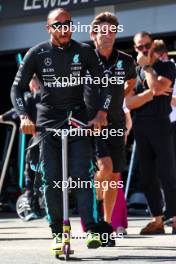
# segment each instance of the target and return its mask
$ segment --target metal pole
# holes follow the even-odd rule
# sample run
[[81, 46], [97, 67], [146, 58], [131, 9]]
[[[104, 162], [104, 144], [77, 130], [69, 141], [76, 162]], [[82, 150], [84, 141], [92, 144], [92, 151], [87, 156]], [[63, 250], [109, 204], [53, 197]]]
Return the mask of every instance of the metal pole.
[[[63, 183], [64, 181], [63, 188], [63, 219], [64, 221], [68, 221], [69, 217], [68, 210], [69, 212], [69, 208], [68, 191], [68, 135], [65, 134], [65, 131], [67, 131], [63, 129], [61, 133], [62, 145], [62, 165]], [[65, 186], [66, 183], [66, 188]]]
[[[25, 162], [25, 147], [26, 139], [26, 135], [22, 132], [21, 134], [20, 132], [19, 138], [18, 157], [18, 161], [19, 177], [19, 186], [22, 191], [23, 185], [24, 170]], [[21, 53], [18, 53], [16, 57], [17, 62], [18, 66], [23, 62]]]
[[12, 127], [12, 132], [9, 144], [7, 151], [6, 157], [4, 162], [1, 174], [0, 181], [0, 195], [1, 193], [5, 177], [7, 170], [10, 157], [14, 141], [17, 128], [15, 123], [10, 121], [3, 121], [2, 123], [9, 125], [13, 126]]
[[133, 165], [134, 161], [134, 157], [136, 148], [136, 143], [134, 140], [132, 151], [130, 162], [129, 167], [127, 179], [125, 191], [125, 198], [126, 200], [128, 195], [129, 189], [129, 188], [131, 180]]

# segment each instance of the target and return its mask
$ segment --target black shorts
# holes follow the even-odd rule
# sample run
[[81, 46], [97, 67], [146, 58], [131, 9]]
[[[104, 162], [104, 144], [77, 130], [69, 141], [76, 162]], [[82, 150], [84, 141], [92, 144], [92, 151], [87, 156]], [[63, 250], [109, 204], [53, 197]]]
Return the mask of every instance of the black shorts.
[[123, 172], [125, 168], [126, 164], [125, 142], [124, 138], [125, 137], [121, 135], [111, 136], [109, 135], [107, 139], [106, 140], [103, 136], [99, 136], [95, 137], [95, 145], [96, 155], [98, 159], [105, 157], [111, 157], [113, 165], [113, 172]]

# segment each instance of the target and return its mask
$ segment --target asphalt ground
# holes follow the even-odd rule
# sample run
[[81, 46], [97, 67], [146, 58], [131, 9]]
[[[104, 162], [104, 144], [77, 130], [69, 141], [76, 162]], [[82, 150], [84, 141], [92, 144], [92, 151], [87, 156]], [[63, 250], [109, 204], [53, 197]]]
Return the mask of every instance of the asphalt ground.
[[[67, 263], [72, 263], [76, 262], [83, 263], [137, 263], [176, 263], [176, 235], [171, 235], [171, 227], [166, 227], [166, 235], [144, 236], [139, 235], [140, 229], [148, 223], [149, 218], [139, 217], [130, 217], [129, 222], [128, 235], [124, 237], [120, 237], [116, 239], [116, 247], [110, 248], [87, 249], [84, 239], [72, 239], [71, 242], [72, 248], [75, 252]], [[0, 218], [0, 264], [46, 264], [65, 263], [63, 259], [59, 260], [49, 253], [49, 247], [51, 243], [51, 236], [48, 224], [45, 218], [38, 220], [28, 222], [24, 222], [20, 219], [16, 217], [6, 216], [6, 214], [2, 214]], [[72, 233], [73, 236], [83, 236], [80, 222], [78, 217], [71, 217]]]

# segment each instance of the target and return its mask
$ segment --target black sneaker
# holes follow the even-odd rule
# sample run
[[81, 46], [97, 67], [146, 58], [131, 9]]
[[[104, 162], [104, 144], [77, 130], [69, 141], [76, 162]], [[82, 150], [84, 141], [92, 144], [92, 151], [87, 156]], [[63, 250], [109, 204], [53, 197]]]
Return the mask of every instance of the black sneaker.
[[103, 204], [103, 200], [97, 200], [97, 209], [98, 217], [97, 215], [98, 222], [104, 221], [104, 217]]
[[114, 247], [115, 245], [115, 236], [113, 236], [113, 230], [112, 226], [108, 223], [104, 221], [100, 221], [102, 222], [97, 223], [96, 230], [96, 232], [100, 234], [100, 236], [102, 244], [101, 246], [104, 247]]

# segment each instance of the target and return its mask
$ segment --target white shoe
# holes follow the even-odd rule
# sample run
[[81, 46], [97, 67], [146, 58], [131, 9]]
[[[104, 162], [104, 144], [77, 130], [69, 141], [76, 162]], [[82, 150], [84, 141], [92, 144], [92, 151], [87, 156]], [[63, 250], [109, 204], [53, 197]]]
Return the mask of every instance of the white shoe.
[[122, 236], [127, 235], [127, 232], [125, 228], [123, 227], [118, 227], [116, 230], [116, 234], [119, 235], [124, 235]]
[[50, 250], [62, 250], [63, 246], [62, 242], [62, 238], [58, 237], [54, 237], [56, 238], [53, 238], [52, 245], [51, 243]]

